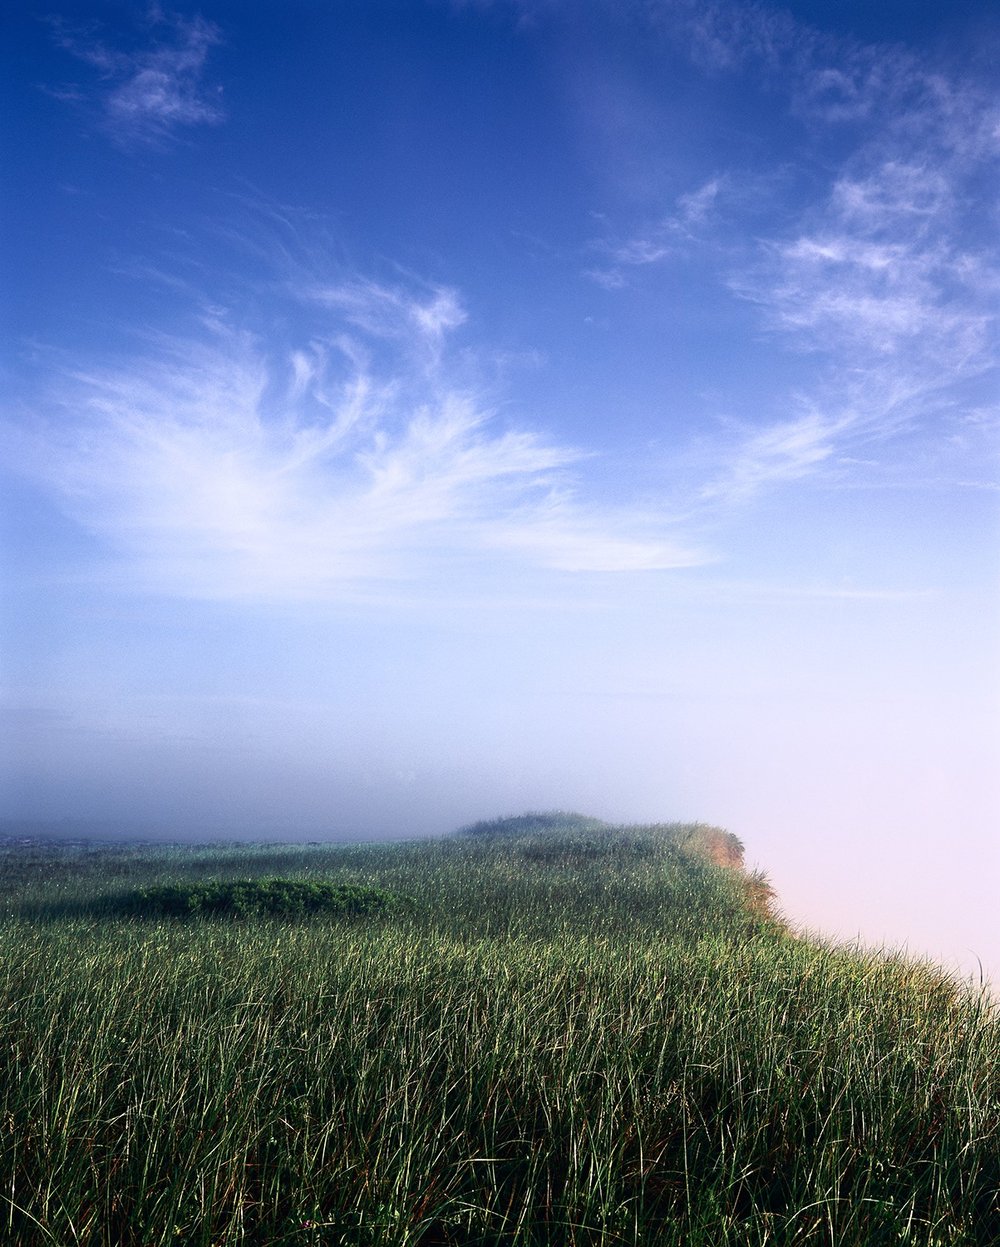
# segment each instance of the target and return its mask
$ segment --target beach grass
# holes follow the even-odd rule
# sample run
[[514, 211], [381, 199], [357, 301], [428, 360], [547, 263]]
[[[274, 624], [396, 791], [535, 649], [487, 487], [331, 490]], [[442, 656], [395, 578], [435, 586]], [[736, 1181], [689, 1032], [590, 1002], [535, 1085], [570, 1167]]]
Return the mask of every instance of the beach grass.
[[[772, 911], [764, 879], [712, 863], [707, 828], [569, 825], [381, 845], [21, 846], [8, 847], [0, 935], [0, 1242], [125, 1247], [332, 1244], [438, 1245], [659, 1244], [683, 1247], [912, 1244], [928, 1247], [1000, 1243], [1000, 1020], [990, 996], [917, 959], [796, 938]], [[406, 903], [331, 915], [121, 914], [120, 896], [138, 889], [277, 877], [397, 895]]]

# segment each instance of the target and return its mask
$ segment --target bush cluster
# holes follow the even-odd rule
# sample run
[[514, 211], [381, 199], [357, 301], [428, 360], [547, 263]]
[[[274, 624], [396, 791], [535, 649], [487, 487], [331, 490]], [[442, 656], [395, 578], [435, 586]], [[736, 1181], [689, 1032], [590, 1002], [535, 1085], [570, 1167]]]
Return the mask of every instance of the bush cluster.
[[174, 884], [145, 887], [134, 894], [126, 908], [140, 915], [189, 917], [200, 916], [297, 918], [313, 915], [354, 916], [378, 913], [389, 907], [396, 899], [391, 893], [374, 887], [325, 881], [263, 878]]

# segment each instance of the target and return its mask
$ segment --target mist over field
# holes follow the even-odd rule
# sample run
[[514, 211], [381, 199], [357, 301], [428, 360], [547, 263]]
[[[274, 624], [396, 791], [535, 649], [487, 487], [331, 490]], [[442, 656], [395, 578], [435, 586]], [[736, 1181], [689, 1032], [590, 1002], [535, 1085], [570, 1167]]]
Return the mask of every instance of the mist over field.
[[738, 834], [793, 921], [837, 936], [897, 946], [1000, 981], [1000, 519], [997, 301], [998, 15], [987, 2], [932, 12], [911, 4], [437, 3], [238, 7], [24, 4], [4, 14], [3, 160], [19, 174], [4, 207], [0, 566], [4, 660], [0, 712], [0, 831], [160, 838], [405, 839], [524, 809], [578, 809], [618, 823], [700, 819]]

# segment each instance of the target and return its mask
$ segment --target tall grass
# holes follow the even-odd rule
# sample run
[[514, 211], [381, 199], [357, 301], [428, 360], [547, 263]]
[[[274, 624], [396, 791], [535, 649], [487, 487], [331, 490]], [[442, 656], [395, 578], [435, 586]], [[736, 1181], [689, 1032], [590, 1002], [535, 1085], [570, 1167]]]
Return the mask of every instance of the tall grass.
[[290, 874], [396, 889], [418, 899], [406, 912], [336, 921], [127, 921], [112, 915], [118, 880], [80, 863], [72, 876], [58, 867], [12, 889], [0, 938], [0, 1242], [142, 1246], [235, 1244], [583, 1244], [745, 1245], [994, 1244], [1000, 1241], [1000, 1023], [987, 999], [923, 963], [794, 939], [749, 903], [744, 879], [683, 851], [683, 836], [632, 829], [597, 840], [544, 842], [536, 836], [331, 849], [290, 846], [124, 853], [129, 882], [274, 875], [276, 853]]

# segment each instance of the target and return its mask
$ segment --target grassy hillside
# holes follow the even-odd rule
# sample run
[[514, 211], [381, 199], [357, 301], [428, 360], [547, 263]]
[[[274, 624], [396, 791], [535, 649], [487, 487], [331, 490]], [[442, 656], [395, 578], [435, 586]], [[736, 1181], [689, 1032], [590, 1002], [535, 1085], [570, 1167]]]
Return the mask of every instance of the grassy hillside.
[[[920, 963], [795, 940], [772, 914], [766, 881], [742, 870], [742, 845], [723, 831], [699, 826], [615, 827], [563, 813], [479, 824], [447, 839], [376, 846], [8, 846], [3, 863], [0, 938], [0, 1242], [97, 1245], [552, 1244], [776, 1245], [993, 1244], [1000, 1242], [1000, 1022], [986, 999]], [[276, 920], [254, 912], [144, 913], [135, 899], [157, 888], [230, 896], [238, 895], [380, 896], [386, 903]]]

